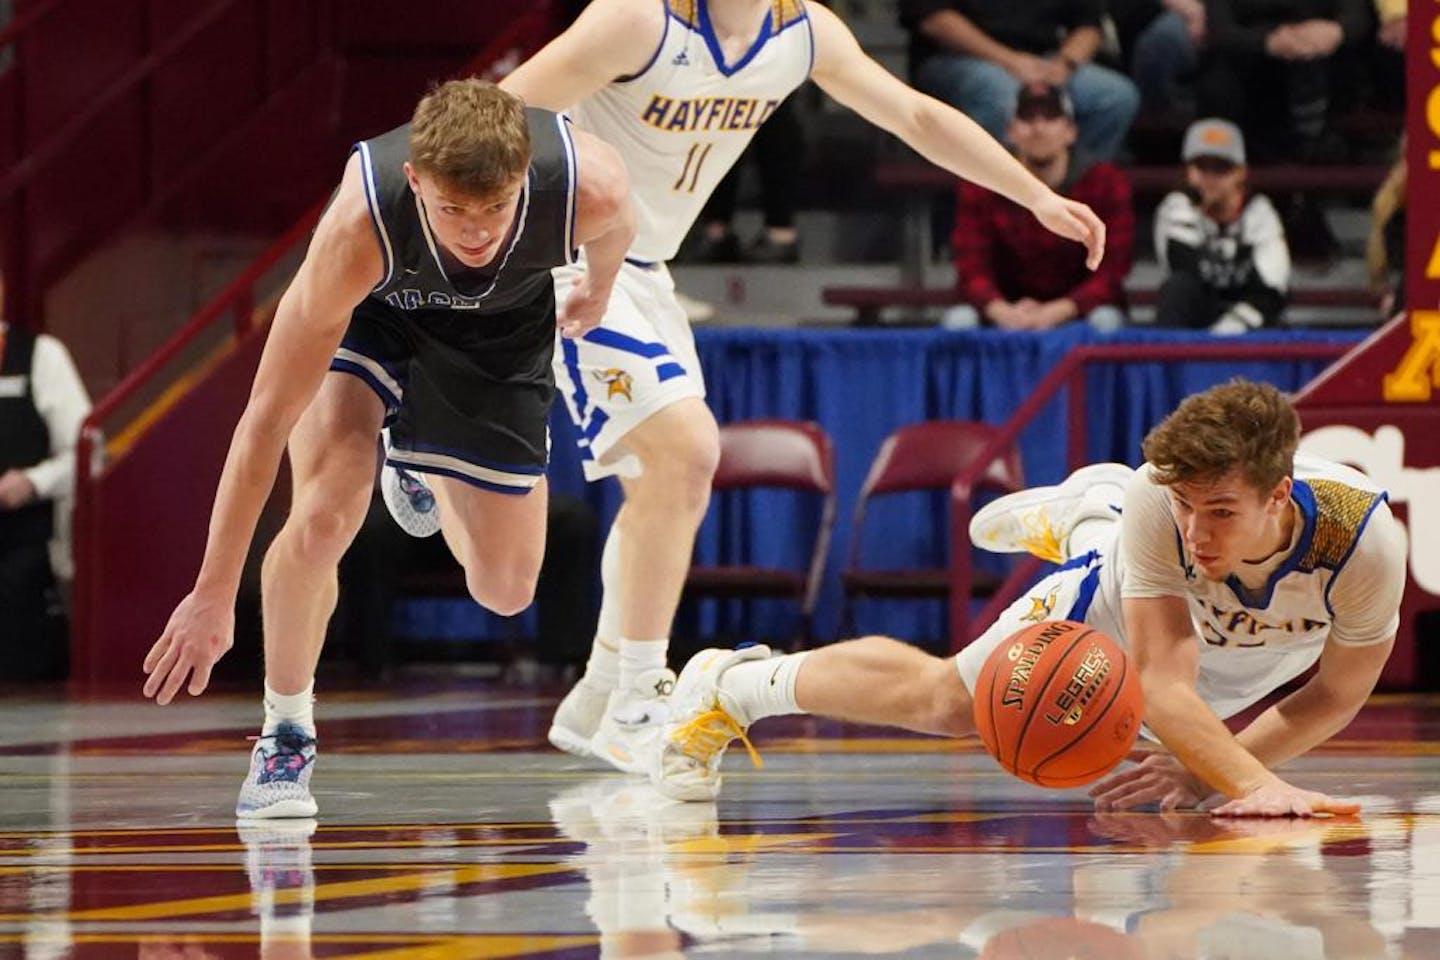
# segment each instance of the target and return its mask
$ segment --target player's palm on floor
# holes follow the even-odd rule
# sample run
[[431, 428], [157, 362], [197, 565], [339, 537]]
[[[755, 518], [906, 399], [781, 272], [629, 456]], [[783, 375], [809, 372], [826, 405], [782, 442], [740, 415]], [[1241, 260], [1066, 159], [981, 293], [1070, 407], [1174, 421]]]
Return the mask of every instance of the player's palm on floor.
[[1301, 789], [1276, 778], [1273, 782], [1265, 784], [1243, 797], [1228, 801], [1212, 811], [1212, 815], [1226, 817], [1309, 817], [1320, 815], [1350, 816], [1360, 812], [1360, 803], [1337, 799], [1322, 793]]

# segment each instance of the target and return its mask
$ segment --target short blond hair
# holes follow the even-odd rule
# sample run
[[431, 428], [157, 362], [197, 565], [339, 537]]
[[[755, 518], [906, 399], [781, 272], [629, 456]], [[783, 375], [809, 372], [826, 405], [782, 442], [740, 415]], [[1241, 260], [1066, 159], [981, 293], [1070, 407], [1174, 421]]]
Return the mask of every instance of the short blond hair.
[[1238, 471], [1259, 493], [1267, 493], [1292, 473], [1300, 429], [1300, 420], [1291, 402], [1275, 386], [1238, 379], [1188, 397], [1146, 436], [1141, 447], [1145, 458], [1152, 466], [1154, 481], [1163, 485], [1194, 482], [1209, 483]]
[[471, 78], [449, 81], [433, 88], [420, 100], [413, 115], [409, 141], [410, 161], [415, 170], [427, 173], [466, 196], [487, 199], [499, 194], [525, 172], [531, 160], [531, 143], [524, 103], [487, 81]]

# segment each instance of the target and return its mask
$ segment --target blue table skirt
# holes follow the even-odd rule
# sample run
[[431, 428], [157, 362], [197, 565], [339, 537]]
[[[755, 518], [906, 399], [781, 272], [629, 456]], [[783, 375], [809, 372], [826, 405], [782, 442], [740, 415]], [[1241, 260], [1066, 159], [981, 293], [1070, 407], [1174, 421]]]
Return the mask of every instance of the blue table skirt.
[[[831, 434], [835, 449], [840, 505], [815, 627], [819, 638], [834, 638], [839, 623], [838, 571], [848, 553], [854, 503], [872, 457], [885, 437], [898, 426], [931, 419], [960, 418], [1001, 424], [1068, 351], [1083, 344], [1213, 344], [1206, 333], [1134, 330], [1102, 337], [1080, 324], [1042, 334], [995, 331], [696, 328], [696, 338], [710, 405], [720, 423], [766, 416], [816, 420]], [[1185, 396], [1236, 376], [1271, 382], [1288, 391], [1301, 387], [1327, 364], [1308, 361], [1138, 363], [1092, 366], [1087, 379], [1086, 402], [1090, 461], [1113, 460], [1137, 464], [1142, 436]], [[806, 497], [781, 491], [717, 496], [697, 539], [697, 557], [707, 563], [752, 563], [803, 568], [819, 508]], [[945, 496], [916, 493], [877, 500], [869, 510], [863, 553], [865, 565], [902, 567], [943, 564], [948, 551]], [[534, 631], [530, 619], [509, 625], [472, 605], [405, 602], [396, 614], [400, 633], [492, 638]], [[788, 604], [707, 602], [687, 614], [680, 628], [705, 635], [784, 637], [793, 625]], [[606, 529], [620, 501], [616, 483], [584, 484], [572, 426], [558, 400], [552, 418], [551, 489], [587, 497], [600, 512]], [[1026, 481], [1033, 485], [1057, 482], [1065, 474], [1067, 401], [1063, 390], [1021, 436]], [[945, 643], [944, 609], [941, 603], [873, 602], [856, 608], [860, 631], [891, 634], [939, 648]], [[1246, 343], [1358, 343], [1366, 331], [1279, 331], [1251, 334]]]

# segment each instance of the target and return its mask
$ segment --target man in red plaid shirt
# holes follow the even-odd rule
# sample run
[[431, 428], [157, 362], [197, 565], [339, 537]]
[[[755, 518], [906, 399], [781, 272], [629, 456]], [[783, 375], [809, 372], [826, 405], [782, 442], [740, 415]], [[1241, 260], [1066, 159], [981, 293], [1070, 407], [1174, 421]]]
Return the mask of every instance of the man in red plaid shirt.
[[1092, 162], [1072, 149], [1078, 132], [1069, 98], [1060, 88], [1033, 85], [1021, 91], [1008, 137], [1023, 165], [1060, 195], [1088, 204], [1108, 227], [1107, 256], [1096, 271], [1087, 270], [1083, 249], [1047, 232], [1023, 207], [966, 181], [959, 182], [957, 214], [952, 241], [961, 304], [945, 312], [944, 326], [962, 328], [984, 324], [1012, 330], [1043, 330], [1083, 317], [1097, 330], [1112, 331], [1125, 324], [1124, 279], [1131, 268], [1135, 227], [1130, 185], [1123, 172], [1109, 162]]

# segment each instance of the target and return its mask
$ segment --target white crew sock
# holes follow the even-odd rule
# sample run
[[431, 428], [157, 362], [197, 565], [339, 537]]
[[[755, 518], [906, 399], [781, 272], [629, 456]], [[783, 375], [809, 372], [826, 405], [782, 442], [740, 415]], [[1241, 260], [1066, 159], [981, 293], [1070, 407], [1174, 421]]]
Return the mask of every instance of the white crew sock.
[[287, 721], [301, 727], [309, 736], [314, 737], [316, 730], [313, 712], [314, 697], [313, 692], [314, 684], [313, 680], [299, 693], [287, 695], [276, 693], [267, 681], [264, 688], [264, 709], [265, 717], [261, 735], [272, 735], [280, 723]]
[[803, 713], [795, 700], [796, 679], [803, 662], [809, 655], [809, 650], [762, 660], [744, 661], [728, 668], [719, 679], [719, 689], [732, 697], [744, 715], [734, 718], [745, 727], [765, 717]]
[[619, 656], [620, 673], [618, 686], [623, 690], [630, 689], [639, 675], [649, 670], [665, 667], [668, 648], [668, 638], [644, 639], [621, 638]]
[[606, 645], [598, 635], [593, 642], [592, 649], [580, 682], [600, 693], [607, 694], [617, 688], [620, 674], [620, 662], [618, 650]]

